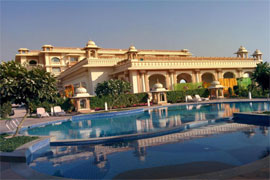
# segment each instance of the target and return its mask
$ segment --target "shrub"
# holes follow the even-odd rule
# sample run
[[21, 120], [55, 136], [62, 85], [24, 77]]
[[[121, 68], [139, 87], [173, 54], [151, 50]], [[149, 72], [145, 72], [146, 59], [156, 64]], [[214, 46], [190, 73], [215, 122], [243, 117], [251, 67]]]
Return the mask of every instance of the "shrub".
[[228, 89], [229, 96], [231, 97], [233, 93], [232, 90], [232, 88], [230, 86]]
[[0, 104], [0, 114], [1, 118], [7, 118], [11, 112], [12, 111], [12, 107], [11, 102], [5, 102], [7, 103]]
[[208, 97], [209, 95], [209, 90], [205, 88], [202, 88], [198, 89], [182, 91], [168, 91], [167, 94], [167, 99], [169, 103], [171, 103], [184, 102], [185, 100], [186, 95], [189, 95], [194, 96], [196, 94], [200, 95], [202, 97]]
[[114, 100], [109, 96], [100, 96], [91, 97], [90, 99], [90, 103], [91, 109], [100, 110], [106, 108], [104, 107], [105, 102], [107, 102], [109, 107], [112, 103], [114, 103], [113, 106], [114, 108], [125, 107], [131, 107], [135, 105], [142, 105], [146, 103], [147, 103], [148, 94], [146, 93], [139, 93], [137, 94], [125, 94], [119, 95], [119, 97], [117, 101], [115, 102], [112, 101]]

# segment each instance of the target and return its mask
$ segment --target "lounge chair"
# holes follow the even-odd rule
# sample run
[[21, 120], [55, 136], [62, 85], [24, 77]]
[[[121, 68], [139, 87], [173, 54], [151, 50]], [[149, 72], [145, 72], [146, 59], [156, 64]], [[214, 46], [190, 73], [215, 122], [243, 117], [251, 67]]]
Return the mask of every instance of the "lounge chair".
[[51, 113], [55, 113], [53, 114], [57, 116], [66, 115], [65, 111], [63, 110], [62, 110], [60, 106], [56, 106], [52, 108], [51, 109]]
[[197, 93], [194, 98], [195, 101], [198, 102], [202, 101], [202, 99]]
[[209, 98], [201, 98], [197, 93], [195, 96], [196, 99], [200, 99], [200, 101], [209, 101]]
[[49, 117], [49, 115], [45, 110], [45, 109], [41, 107], [42, 108], [37, 108], [37, 116], [40, 117]]
[[186, 98], [186, 102], [194, 102], [193, 98], [189, 95], [187, 95]]

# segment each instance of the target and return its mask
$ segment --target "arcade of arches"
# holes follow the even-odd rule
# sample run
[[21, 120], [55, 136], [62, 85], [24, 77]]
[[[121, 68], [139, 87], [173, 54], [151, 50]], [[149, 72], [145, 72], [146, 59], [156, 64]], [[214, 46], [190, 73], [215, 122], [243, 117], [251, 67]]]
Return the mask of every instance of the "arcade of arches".
[[[208, 72], [201, 72], [198, 70], [195, 71], [181, 72], [174, 70], [162, 71], [150, 71], [152, 70], [146, 71], [148, 70], [142, 71], [133, 71], [136, 76], [134, 77], [137, 77], [135, 83], [136, 81], [135, 87], [138, 91], [134, 91], [135, 93], [140, 92], [146, 92], [151, 91], [154, 84], [158, 82], [162, 84], [164, 88], [168, 90], [172, 90], [174, 89], [174, 85], [178, 83], [195, 83], [202, 82], [204, 87], [206, 87], [210, 86], [211, 82], [215, 81], [216, 80], [220, 81], [221, 84], [226, 83], [226, 86], [230, 86], [235, 84], [236, 80], [236, 78], [241, 77], [243, 77], [245, 71], [236, 71], [220, 70], [221, 69], [214, 71], [212, 70]], [[129, 76], [126, 80], [130, 82], [132, 82], [132, 76]], [[122, 76], [118, 76], [119, 79], [122, 79]]]

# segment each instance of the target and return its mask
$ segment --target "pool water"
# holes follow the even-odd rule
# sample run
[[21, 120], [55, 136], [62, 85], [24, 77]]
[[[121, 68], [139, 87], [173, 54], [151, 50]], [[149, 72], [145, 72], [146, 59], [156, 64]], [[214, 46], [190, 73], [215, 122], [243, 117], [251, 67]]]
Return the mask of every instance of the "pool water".
[[52, 136], [52, 140], [81, 139], [88, 139], [102, 137], [106, 137], [123, 135], [134, 134], [139, 134], [149, 132], [156, 132], [170, 128], [179, 127], [189, 123], [222, 118], [231, 117], [234, 112], [246, 112], [255, 111], [270, 110], [270, 102], [253, 102], [251, 103], [247, 102], [245, 103], [228, 103], [188, 105], [172, 106], [152, 109], [142, 112], [134, 114], [118, 116], [107, 118], [90, 119], [77, 121], [69, 121], [47, 125], [43, 127], [38, 127], [26, 130], [22, 133], [30, 135], [39, 135]]
[[[29, 157], [28, 162], [30, 167], [42, 173], [61, 177], [79, 179], [112, 179], [116, 177], [119, 179], [124, 179], [131, 176], [135, 179], [162, 178], [170, 178], [173, 173], [166, 173], [166, 169], [172, 172], [173, 167], [177, 167], [174, 173], [187, 173], [186, 175], [194, 175], [196, 168], [199, 173], [198, 166], [202, 165], [199, 170], [204, 172], [221, 169], [231, 168], [249, 163], [269, 155], [270, 148], [269, 141], [269, 127], [232, 123], [218, 123], [216, 124], [191, 130], [186, 132], [170, 134], [169, 135], [145, 139], [107, 144], [72, 146], [57, 146], [51, 147], [39, 154], [35, 154], [35, 157]], [[148, 174], [140, 170], [147, 168]], [[192, 171], [190, 174], [186, 171]], [[155, 168], [159, 168], [158, 172]], [[196, 165], [191, 164], [196, 162]], [[161, 171], [163, 174], [159, 175]]]

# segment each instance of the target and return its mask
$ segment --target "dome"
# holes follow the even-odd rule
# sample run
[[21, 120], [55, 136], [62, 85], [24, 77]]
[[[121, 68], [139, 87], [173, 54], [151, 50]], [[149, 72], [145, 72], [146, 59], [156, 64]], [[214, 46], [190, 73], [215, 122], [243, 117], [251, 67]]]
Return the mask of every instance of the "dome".
[[80, 87], [76, 89], [75, 93], [78, 94], [87, 93], [87, 91], [84, 87]]
[[86, 47], [97, 47], [97, 46], [94, 41], [90, 40], [89, 40], [86, 45]]
[[216, 85], [220, 85], [220, 82], [218, 81], [213, 81], [211, 84], [211, 85], [216, 86]]
[[260, 50], [256, 49], [253, 54], [254, 55], [262, 55], [262, 52]]
[[162, 88], [163, 88], [163, 85], [161, 83], [157, 82], [158, 83], [154, 84], [153, 88], [155, 89]]
[[137, 49], [135, 48], [136, 47], [132, 45], [129, 47], [129, 51], [133, 51], [134, 52], [135, 51], [136, 53]]
[[241, 46], [240, 47], [237, 52], [238, 53], [244, 52], [248, 52], [245, 47]]

